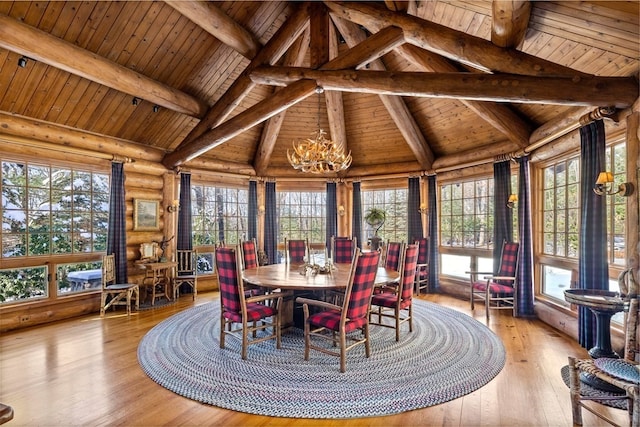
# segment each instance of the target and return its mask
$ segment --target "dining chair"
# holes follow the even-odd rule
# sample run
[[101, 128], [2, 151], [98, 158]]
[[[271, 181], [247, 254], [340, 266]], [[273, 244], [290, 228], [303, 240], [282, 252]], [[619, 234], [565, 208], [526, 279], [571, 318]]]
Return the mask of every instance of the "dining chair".
[[[413, 332], [412, 303], [415, 275], [419, 250], [419, 246], [416, 244], [404, 247], [400, 265], [400, 279], [393, 291], [379, 293], [372, 296], [370, 317], [370, 324], [386, 327], [395, 328], [396, 341], [400, 340], [400, 328], [403, 323], [407, 322], [409, 325], [409, 331]], [[393, 324], [387, 323], [383, 319], [393, 319]], [[377, 321], [371, 321], [377, 315]]]
[[420, 238], [415, 241], [415, 244], [419, 245], [418, 259], [416, 269], [414, 286], [416, 295], [420, 295], [423, 289], [429, 290], [428, 276], [429, 276], [429, 238]]
[[115, 262], [115, 254], [104, 255], [102, 259], [102, 281], [100, 315], [104, 316], [106, 310], [110, 307], [118, 305], [125, 305], [127, 310], [127, 315], [131, 315], [131, 304], [134, 299], [137, 311], [139, 308], [139, 288], [138, 284], [132, 283], [126, 283], [122, 284], [116, 283]]
[[388, 269], [392, 269], [396, 271], [399, 271], [401, 256], [402, 253], [406, 244], [403, 242], [388, 242], [386, 246], [385, 253], [384, 267]]
[[[241, 268], [242, 270], [259, 268], [257, 245], [255, 238], [253, 239], [242, 241], [240, 245], [241, 255], [242, 253], [241, 262], [242, 260]], [[267, 293], [264, 289], [256, 287], [245, 282], [245, 296], [248, 297]]]
[[[625, 324], [625, 342], [624, 355], [622, 359], [607, 358], [587, 359], [579, 359], [573, 356], [569, 356], [569, 377], [573, 424], [582, 426], [582, 408], [586, 409], [605, 421], [614, 425], [619, 425], [598, 410], [598, 405], [586, 404], [587, 400], [601, 404], [607, 401], [624, 399], [627, 403], [627, 408], [631, 427], [640, 427], [640, 341], [638, 341], [638, 331], [640, 327], [640, 297], [636, 296], [625, 302], [626, 319]], [[587, 396], [581, 394], [581, 375], [586, 375], [591, 378], [595, 378], [605, 385], [612, 386], [618, 389], [620, 395], [607, 395]]]
[[285, 238], [285, 262], [295, 264], [300, 264], [306, 262], [309, 258], [309, 247], [307, 239], [293, 240], [289, 240]]
[[[310, 350], [313, 349], [329, 355], [340, 356], [340, 372], [344, 373], [346, 369], [346, 353], [359, 344], [364, 344], [366, 357], [370, 357], [369, 311], [379, 260], [379, 255], [377, 251], [362, 254], [358, 248], [351, 266], [349, 277], [342, 305], [338, 305], [328, 302], [309, 298], [299, 297], [295, 299], [297, 303], [302, 304], [304, 317], [304, 332], [305, 342], [304, 359], [309, 360]], [[311, 312], [311, 308], [319, 311]]]
[[331, 247], [332, 251], [331, 255], [334, 264], [352, 264], [354, 257], [357, 247], [357, 238], [355, 237], [349, 238], [332, 236], [331, 241]]
[[[519, 247], [519, 243], [505, 241], [502, 246], [500, 264], [497, 275], [491, 272], [468, 271], [465, 273], [470, 275], [470, 296], [471, 310], [474, 310], [474, 303], [478, 300], [484, 301], [487, 321], [490, 316], [490, 310], [515, 309], [517, 271]], [[484, 278], [483, 282], [479, 278], [482, 274]]]
[[239, 248], [225, 247], [217, 249], [215, 254], [220, 294], [221, 311], [220, 316], [220, 348], [225, 348], [225, 339], [228, 334], [241, 340], [241, 359], [246, 360], [248, 346], [276, 338], [276, 348], [281, 349], [281, 319], [280, 308], [282, 301], [282, 293], [276, 292], [246, 297], [240, 267], [242, 261]]
[[176, 252], [176, 274], [173, 280], [174, 299], [178, 297], [180, 288], [183, 285], [189, 286], [192, 291], [192, 297], [194, 301], [197, 295], [197, 252], [193, 250], [184, 250], [178, 249]]

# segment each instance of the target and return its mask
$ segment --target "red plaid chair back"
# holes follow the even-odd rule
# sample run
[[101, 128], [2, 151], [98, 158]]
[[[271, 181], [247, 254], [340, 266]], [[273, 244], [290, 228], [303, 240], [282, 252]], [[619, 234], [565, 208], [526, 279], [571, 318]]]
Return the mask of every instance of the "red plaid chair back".
[[366, 318], [368, 314], [370, 302], [373, 291], [379, 260], [379, 252], [376, 251], [367, 253], [360, 253], [358, 250], [352, 269], [355, 268], [355, 272], [352, 271], [351, 278], [351, 282], [348, 286], [344, 297], [349, 300], [346, 313], [346, 317], [351, 322], [357, 319]]
[[244, 269], [250, 269], [257, 268], [259, 264], [258, 265], [257, 252], [257, 246], [255, 240], [251, 240], [243, 241], [241, 245], [242, 248], [243, 262]]
[[404, 254], [404, 266], [401, 275], [401, 283], [402, 285], [401, 300], [411, 300], [413, 294], [414, 286], [415, 274], [418, 262], [419, 254], [419, 245], [416, 244], [412, 245], [407, 245]]
[[385, 261], [385, 268], [389, 268], [398, 271], [401, 259], [401, 255], [403, 244], [399, 242], [388, 242], [387, 247]]
[[[497, 275], [500, 276], [514, 277], [516, 274], [518, 258], [519, 243], [515, 242], [504, 242], [502, 250], [500, 268]], [[513, 282], [508, 280], [496, 280], [496, 283], [513, 286]]]
[[429, 250], [429, 239], [427, 238], [420, 238], [415, 241], [415, 244], [419, 245], [418, 259], [417, 263], [420, 264], [428, 264]]
[[236, 249], [225, 247], [216, 249], [215, 254], [221, 302], [224, 311], [241, 312], [242, 308], [242, 295], [241, 282], [238, 270], [238, 263]]
[[333, 250], [333, 262], [337, 264], [350, 264], [353, 262], [356, 244], [354, 239], [342, 238], [334, 238]]
[[305, 257], [307, 254], [307, 240], [287, 240], [287, 246], [289, 262], [294, 263], [300, 263], [304, 262]]

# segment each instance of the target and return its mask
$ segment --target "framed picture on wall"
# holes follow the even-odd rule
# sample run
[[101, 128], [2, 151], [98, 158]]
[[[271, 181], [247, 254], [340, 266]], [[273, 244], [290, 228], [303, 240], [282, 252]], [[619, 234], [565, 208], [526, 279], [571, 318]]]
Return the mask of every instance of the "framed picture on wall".
[[134, 202], [133, 225], [133, 229], [139, 231], [150, 231], [159, 229], [159, 201], [140, 199], [135, 199]]

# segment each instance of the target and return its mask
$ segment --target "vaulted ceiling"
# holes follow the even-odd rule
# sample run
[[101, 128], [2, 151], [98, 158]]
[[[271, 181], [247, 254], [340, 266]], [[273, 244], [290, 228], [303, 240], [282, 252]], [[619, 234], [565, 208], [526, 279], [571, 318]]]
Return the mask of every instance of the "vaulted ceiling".
[[[542, 137], [559, 117], [577, 117], [600, 106], [628, 107], [638, 98], [639, 46], [639, 1], [439, 1], [396, 2], [248, 2], [240, 1], [90, 2], [0, 2], [0, 133], [81, 147], [88, 139], [103, 138], [105, 151], [134, 144], [148, 157], [171, 169], [177, 166], [259, 176], [297, 176], [285, 156], [293, 141], [307, 138], [320, 126], [353, 154], [353, 164], [342, 176], [358, 176], [426, 170], [522, 150]], [[17, 65], [24, 55], [27, 64]]]

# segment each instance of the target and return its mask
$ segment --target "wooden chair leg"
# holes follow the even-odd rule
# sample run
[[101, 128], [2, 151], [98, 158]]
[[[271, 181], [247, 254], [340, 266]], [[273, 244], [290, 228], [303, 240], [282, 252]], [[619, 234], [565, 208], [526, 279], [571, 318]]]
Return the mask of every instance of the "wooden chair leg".
[[573, 422], [576, 425], [582, 425], [582, 421], [580, 401], [580, 382], [578, 369], [575, 366], [575, 358], [569, 356], [569, 365], [570, 373], [569, 371], [570, 379], [570, 396], [572, 408], [572, 412]]

